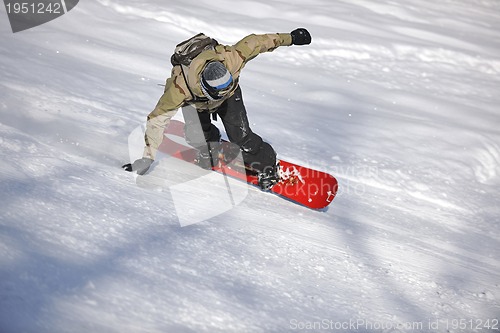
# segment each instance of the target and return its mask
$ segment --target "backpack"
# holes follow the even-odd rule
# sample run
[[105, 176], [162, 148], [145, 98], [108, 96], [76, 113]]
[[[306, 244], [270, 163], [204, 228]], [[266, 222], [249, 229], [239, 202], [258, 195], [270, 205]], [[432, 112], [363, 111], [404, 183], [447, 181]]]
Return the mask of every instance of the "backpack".
[[186, 79], [185, 72], [188, 68], [192, 60], [201, 53], [206, 50], [212, 49], [219, 44], [216, 40], [207, 36], [202, 33], [200, 33], [178, 44], [174, 50], [174, 52], [171, 57], [171, 63], [173, 66], [180, 65], [183, 76], [189, 91], [192, 97], [192, 101], [208, 101], [208, 98], [202, 98], [198, 97], [192, 92]]
[[216, 40], [207, 36], [202, 33], [200, 33], [184, 41], [177, 45], [171, 58], [171, 62], [173, 66], [179, 65], [188, 66], [194, 58], [202, 52], [206, 50], [213, 49], [218, 43]]

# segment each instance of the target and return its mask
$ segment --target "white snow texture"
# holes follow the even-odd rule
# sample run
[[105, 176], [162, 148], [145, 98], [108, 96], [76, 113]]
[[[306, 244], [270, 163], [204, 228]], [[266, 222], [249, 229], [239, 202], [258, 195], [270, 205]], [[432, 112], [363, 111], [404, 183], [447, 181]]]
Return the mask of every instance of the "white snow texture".
[[[68, 14], [36, 28], [13, 34], [2, 5], [0, 31], [0, 333], [118, 332], [498, 332], [500, 312], [500, 93], [500, 2], [496, 0], [342, 0], [170, 1], [148, 0], [82, 1]], [[251, 187], [240, 203], [199, 223], [181, 227], [171, 191], [166, 186], [145, 186], [119, 166], [130, 161], [128, 139], [155, 105], [171, 72], [169, 58], [176, 44], [201, 31], [227, 45], [253, 33], [289, 32], [298, 27], [307, 27], [313, 38], [311, 45], [285, 47], [260, 55], [245, 66], [240, 81], [252, 129], [273, 145], [281, 158], [331, 173], [339, 179], [340, 192], [328, 210], [314, 211]], [[181, 184], [175, 172], [192, 170], [178, 161], [161, 160], [155, 170]], [[212, 195], [210, 181], [198, 190], [208, 198]]]

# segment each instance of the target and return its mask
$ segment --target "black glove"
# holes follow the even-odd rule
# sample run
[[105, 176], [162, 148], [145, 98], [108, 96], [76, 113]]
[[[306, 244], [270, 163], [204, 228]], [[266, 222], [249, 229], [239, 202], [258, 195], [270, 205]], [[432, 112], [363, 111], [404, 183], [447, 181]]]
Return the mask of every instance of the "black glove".
[[292, 41], [292, 45], [301, 45], [310, 44], [311, 42], [311, 36], [309, 32], [304, 28], [300, 28], [293, 30], [291, 33]]
[[153, 160], [149, 158], [142, 158], [135, 161], [131, 164], [126, 164], [122, 166], [123, 169], [130, 172], [136, 171], [138, 175], [143, 175], [148, 171], [150, 167], [153, 162]]

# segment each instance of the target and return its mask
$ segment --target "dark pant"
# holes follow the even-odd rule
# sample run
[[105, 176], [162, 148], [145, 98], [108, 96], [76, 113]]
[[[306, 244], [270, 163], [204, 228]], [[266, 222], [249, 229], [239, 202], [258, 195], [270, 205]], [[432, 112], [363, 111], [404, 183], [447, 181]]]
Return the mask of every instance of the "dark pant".
[[[250, 128], [245, 107], [243, 101], [240, 87], [238, 87], [233, 95], [220, 106], [216, 111], [222, 121], [229, 140], [240, 148], [245, 163], [261, 173], [268, 168], [274, 168], [276, 161], [276, 154], [271, 145], [263, 141], [261, 137], [253, 132]], [[218, 128], [211, 123], [211, 114], [208, 112], [198, 112], [194, 107], [190, 106], [182, 108], [186, 126], [185, 125], [186, 141], [194, 147], [201, 150], [207, 148], [207, 142], [218, 142], [220, 139], [220, 132]]]

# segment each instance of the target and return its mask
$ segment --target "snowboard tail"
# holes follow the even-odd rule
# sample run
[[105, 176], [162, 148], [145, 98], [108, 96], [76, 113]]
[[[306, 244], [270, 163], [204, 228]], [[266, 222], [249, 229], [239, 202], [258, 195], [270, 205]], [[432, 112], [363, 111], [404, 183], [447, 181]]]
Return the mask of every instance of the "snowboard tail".
[[[328, 206], [334, 199], [338, 189], [338, 183], [334, 176], [327, 173], [295, 164], [279, 159], [279, 172], [280, 178], [279, 182], [272, 187], [270, 191], [282, 197], [313, 209], [322, 209]], [[165, 130], [163, 141], [159, 148], [160, 151], [177, 158], [191, 163], [195, 163], [197, 151], [183, 142], [184, 134], [184, 123], [173, 119]], [[245, 181], [252, 185], [258, 186], [258, 180], [257, 173], [237, 159], [229, 161], [224, 161], [223, 152], [219, 157], [220, 164], [212, 168], [216, 172]], [[223, 146], [231, 144], [227, 142], [223, 142]]]

